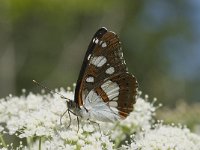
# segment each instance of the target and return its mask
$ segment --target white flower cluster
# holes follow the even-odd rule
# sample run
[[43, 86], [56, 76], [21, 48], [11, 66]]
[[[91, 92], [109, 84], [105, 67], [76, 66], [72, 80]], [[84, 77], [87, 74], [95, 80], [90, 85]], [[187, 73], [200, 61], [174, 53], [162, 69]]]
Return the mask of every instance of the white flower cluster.
[[[200, 149], [200, 137], [192, 133], [186, 128], [180, 128], [171, 126], [159, 125], [154, 128], [153, 115], [154, 117], [156, 108], [153, 103], [147, 102], [148, 97], [143, 98], [139, 95], [136, 103], [134, 106], [134, 111], [124, 120], [114, 123], [107, 123], [99, 122], [99, 125], [82, 120], [80, 120], [79, 131], [77, 119], [72, 113], [71, 118], [71, 124], [69, 128], [70, 119], [68, 114], [64, 114], [60, 123], [60, 118], [67, 109], [65, 101], [57, 95], [43, 94], [37, 94], [29, 93], [27, 96], [23, 95], [19, 97], [13, 97], [11, 96], [4, 99], [0, 99], [0, 149], [17, 149], [22, 150], [35, 149], [60, 150], [71, 149], [77, 150], [98, 149], [96, 150], [107, 149], [111, 150], [120, 148], [148, 150], [167, 149], [172, 149], [177, 150], [182, 149], [183, 145], [187, 149], [192, 149], [196, 150]], [[17, 148], [11, 143], [6, 143], [4, 140], [5, 134], [14, 135], [21, 139], [25, 138], [28, 142], [26, 144], [20, 143]], [[63, 94], [63, 95], [72, 99], [74, 94], [72, 91], [66, 91], [62, 89], [59, 92]]]
[[[70, 119], [67, 113], [60, 121], [62, 115], [67, 109], [66, 105], [65, 100], [61, 98], [57, 95], [48, 95], [36, 94], [31, 93], [26, 96], [14, 97], [11, 96], [0, 100], [0, 124], [6, 124], [5, 127], [0, 126], [0, 134], [2, 130], [3, 134], [16, 135], [20, 138], [27, 138], [27, 140], [32, 142], [35, 140], [30, 140], [36, 138], [35, 143], [29, 143], [31, 144], [26, 146], [32, 149], [38, 149], [39, 140], [43, 141], [42, 142], [41, 149], [48, 149], [52, 150], [63, 149], [98, 149], [102, 148], [107, 149], [113, 149], [113, 143], [108, 135], [101, 135], [104, 134], [100, 132], [98, 126], [92, 124], [87, 121], [80, 120], [80, 128], [78, 132], [78, 124], [75, 116], [71, 115], [72, 122], [69, 128], [66, 127], [69, 125]], [[67, 97], [72, 97], [74, 92], [60, 90], [62, 91], [58, 91]], [[11, 145], [10, 147], [7, 149], [11, 149]], [[2, 142], [0, 138], [0, 143]]]
[[132, 150], [136, 149], [147, 150], [199, 150], [200, 148], [200, 137], [190, 132], [189, 129], [181, 127], [172, 126], [159, 124], [159, 125], [156, 126], [155, 129], [149, 130], [141, 133], [136, 136], [135, 134], [133, 137], [133, 141], [130, 145], [128, 149]]
[[14, 134], [19, 131], [19, 137], [21, 138], [25, 137], [40, 136], [51, 136], [59, 121], [59, 117], [66, 109], [65, 102], [55, 97], [53, 97], [49, 95], [36, 95], [31, 93], [26, 97], [27, 96], [15, 97], [10, 97], [5, 99], [1, 99], [0, 102], [0, 122], [5, 123], [10, 135]]
[[[115, 143], [117, 146], [128, 138], [133, 133], [141, 132], [142, 130], [146, 130], [151, 128], [151, 125], [154, 120], [153, 119], [154, 114], [155, 116], [155, 112], [156, 108], [153, 105], [153, 103], [148, 102], [148, 96], [145, 96], [145, 99], [141, 98], [141, 92], [138, 96], [136, 104], [134, 106], [134, 111], [130, 113], [128, 117], [124, 120], [121, 120], [118, 124], [114, 124], [114, 128], [112, 123], [111, 127], [115, 130], [111, 130], [113, 131], [111, 134], [111, 139], [116, 142]], [[107, 124], [106, 125], [107, 127]]]

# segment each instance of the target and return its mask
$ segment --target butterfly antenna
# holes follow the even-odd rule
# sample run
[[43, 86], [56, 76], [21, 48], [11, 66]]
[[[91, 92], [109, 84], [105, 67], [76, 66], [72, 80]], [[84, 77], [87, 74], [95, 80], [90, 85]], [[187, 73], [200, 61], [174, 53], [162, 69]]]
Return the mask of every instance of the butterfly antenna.
[[45, 86], [34, 80], [32, 81], [39, 86], [41, 86], [43, 88], [47, 90], [51, 93], [55, 93], [59, 95], [60, 95], [60, 97], [67, 100], [67, 101], [71, 101], [72, 100], [59, 93]]

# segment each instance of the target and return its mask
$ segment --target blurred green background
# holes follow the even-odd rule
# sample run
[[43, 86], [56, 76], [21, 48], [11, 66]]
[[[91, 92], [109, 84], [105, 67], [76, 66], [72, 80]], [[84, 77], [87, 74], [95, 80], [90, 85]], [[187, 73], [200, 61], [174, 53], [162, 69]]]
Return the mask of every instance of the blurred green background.
[[137, 77], [141, 91], [150, 95], [150, 98], [157, 97], [159, 101], [168, 106], [175, 106], [178, 101], [183, 100], [189, 103], [199, 102], [200, 98], [200, 34], [200, 1], [196, 0], [168, 0], [164, 1], [150, 0], [152, 1], [144, 0], [111, 1], [100, 0], [96, 1], [90, 0], [0, 0], [0, 97], [4, 97], [11, 93], [15, 95], [20, 95], [22, 87], [29, 91], [39, 92], [41, 89], [32, 83], [33, 78], [51, 88], [66, 87], [76, 82], [87, 47], [93, 35], [99, 27], [104, 26], [118, 34], [122, 42], [125, 58], [130, 72]]

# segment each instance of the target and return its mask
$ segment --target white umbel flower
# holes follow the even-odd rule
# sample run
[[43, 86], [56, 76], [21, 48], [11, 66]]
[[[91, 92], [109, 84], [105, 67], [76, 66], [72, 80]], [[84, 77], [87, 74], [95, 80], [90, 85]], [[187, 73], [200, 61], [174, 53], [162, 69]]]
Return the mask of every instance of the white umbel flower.
[[159, 126], [152, 130], [149, 130], [143, 133], [139, 133], [141, 134], [137, 136], [134, 136], [134, 142], [130, 145], [129, 149], [131, 150], [135, 149], [146, 150], [200, 150], [200, 137], [190, 132], [189, 129], [185, 128], [171, 126], [163, 125], [159, 125]]
[[[130, 113], [126, 119], [115, 123], [98, 122], [99, 124], [80, 119], [79, 130], [76, 116], [71, 115], [71, 125], [67, 129], [70, 119], [67, 113], [62, 117], [62, 125], [60, 122], [60, 118], [67, 108], [65, 100], [60, 98], [58, 95], [38, 94], [29, 93], [27, 96], [23, 95], [19, 97], [8, 97], [5, 99], [0, 99], [0, 146], [6, 149], [12, 149], [12, 143], [7, 143], [3, 140], [4, 134], [16, 135], [20, 138], [26, 138], [28, 142], [28, 145], [19, 144], [20, 149], [38, 149], [38, 144], [41, 149], [64, 150], [68, 149], [75, 150], [95, 149], [100, 150], [105, 149], [109, 149], [109, 150], [122, 148], [120, 144], [128, 139], [130, 139], [132, 134], [133, 140], [128, 146], [124, 147], [130, 149], [153, 150], [161, 149], [166, 150], [172, 149], [177, 150], [184, 150], [184, 147], [193, 150], [199, 150], [200, 137], [198, 135], [191, 133], [188, 129], [162, 125], [158, 126], [154, 129], [150, 128], [154, 125], [153, 118], [156, 108], [152, 103], [148, 102], [148, 96], [145, 96], [145, 99], [139, 96], [134, 105], [134, 111]], [[66, 91], [62, 88], [59, 92], [72, 100], [74, 96], [74, 91]]]

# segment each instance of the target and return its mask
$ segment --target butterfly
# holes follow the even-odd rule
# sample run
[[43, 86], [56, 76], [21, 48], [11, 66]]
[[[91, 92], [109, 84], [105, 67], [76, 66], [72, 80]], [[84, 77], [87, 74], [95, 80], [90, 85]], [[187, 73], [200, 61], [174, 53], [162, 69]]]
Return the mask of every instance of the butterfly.
[[[89, 45], [85, 55], [76, 86], [75, 91], [74, 101], [71, 100], [67, 101], [68, 111], [69, 116], [70, 112], [77, 116], [77, 121], [79, 117], [88, 120], [108, 122], [113, 122], [122, 119], [126, 118], [133, 109], [134, 103], [135, 105], [138, 86], [138, 82], [134, 76], [128, 72], [122, 50], [120, 42], [118, 36], [114, 32], [110, 31], [103, 27], [95, 33]], [[71, 116], [70, 121], [71, 123]]]

